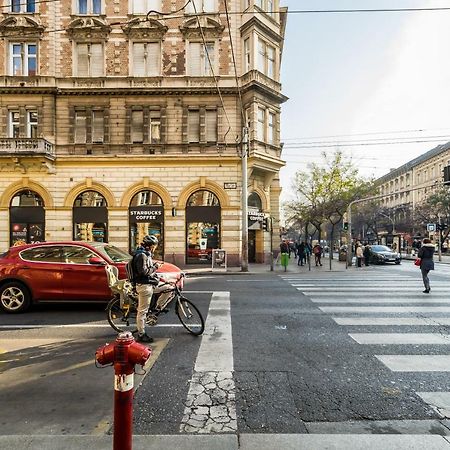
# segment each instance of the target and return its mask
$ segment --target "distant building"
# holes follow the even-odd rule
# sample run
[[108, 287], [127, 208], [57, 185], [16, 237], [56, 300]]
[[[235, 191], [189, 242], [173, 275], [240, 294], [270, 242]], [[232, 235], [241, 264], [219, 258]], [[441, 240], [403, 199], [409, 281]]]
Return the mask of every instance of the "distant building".
[[249, 219], [249, 260], [263, 262], [270, 251], [270, 233], [262, 229], [262, 218], [273, 217], [275, 241], [278, 236], [281, 155], [280, 130], [280, 105], [288, 99], [281, 93], [280, 72], [287, 12], [276, 0], [213, 0], [195, 0], [183, 9], [186, 0], [65, 0], [45, 2], [28, 0], [4, 2], [0, 17], [0, 249], [22, 241], [57, 240], [89, 240], [106, 241], [132, 251], [144, 234], [156, 234], [162, 242], [158, 256], [178, 264], [208, 262], [215, 247], [227, 250], [229, 265], [238, 265], [241, 260], [241, 139], [243, 126], [249, 126], [248, 190], [253, 221]]

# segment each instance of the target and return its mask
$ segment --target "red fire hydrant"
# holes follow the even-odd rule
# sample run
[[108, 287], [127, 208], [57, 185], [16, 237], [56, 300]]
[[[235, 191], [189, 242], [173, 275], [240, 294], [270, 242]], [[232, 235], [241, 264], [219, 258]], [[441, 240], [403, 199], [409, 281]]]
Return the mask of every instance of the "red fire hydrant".
[[136, 364], [144, 366], [151, 355], [151, 349], [143, 345], [136, 342], [130, 332], [124, 332], [119, 334], [115, 342], [101, 347], [96, 351], [95, 359], [98, 364], [103, 365], [114, 364], [115, 374], [114, 391], [114, 427], [113, 450], [132, 450], [132, 444], [133, 403], [134, 383], [134, 369]]

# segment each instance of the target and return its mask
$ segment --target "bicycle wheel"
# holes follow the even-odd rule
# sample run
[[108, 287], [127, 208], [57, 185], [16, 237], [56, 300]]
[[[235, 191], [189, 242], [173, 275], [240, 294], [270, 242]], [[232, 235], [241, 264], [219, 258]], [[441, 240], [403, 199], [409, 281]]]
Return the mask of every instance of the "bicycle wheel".
[[199, 310], [191, 301], [184, 297], [180, 296], [177, 300], [176, 313], [180, 321], [184, 328], [192, 334], [197, 336], [202, 334], [204, 331], [204, 320]]
[[135, 307], [120, 307], [120, 298], [114, 298], [107, 304], [107, 318], [109, 323], [114, 330], [118, 332], [130, 331], [132, 332], [137, 329], [136, 322], [136, 317], [137, 313]]

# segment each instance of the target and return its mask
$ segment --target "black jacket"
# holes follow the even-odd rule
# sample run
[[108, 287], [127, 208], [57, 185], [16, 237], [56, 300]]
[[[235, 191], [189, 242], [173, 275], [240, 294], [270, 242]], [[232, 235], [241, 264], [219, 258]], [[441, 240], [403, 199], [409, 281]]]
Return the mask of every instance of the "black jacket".
[[151, 284], [155, 285], [158, 284], [156, 273], [157, 265], [153, 262], [151, 253], [140, 247], [138, 249], [133, 257], [133, 267], [135, 275], [135, 283], [140, 284]]
[[434, 255], [435, 249], [435, 245], [431, 243], [427, 243], [429, 244], [423, 244], [418, 253], [418, 257], [422, 259], [421, 260], [420, 268], [426, 270], [434, 270], [433, 253]]

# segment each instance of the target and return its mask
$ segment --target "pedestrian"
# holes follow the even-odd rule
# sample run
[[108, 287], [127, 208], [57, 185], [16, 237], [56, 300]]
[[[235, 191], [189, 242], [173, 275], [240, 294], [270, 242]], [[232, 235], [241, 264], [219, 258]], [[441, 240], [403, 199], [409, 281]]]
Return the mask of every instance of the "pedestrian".
[[322, 254], [323, 250], [319, 242], [317, 242], [314, 246], [312, 250], [313, 253], [315, 257], [315, 265], [318, 266], [318, 265], [322, 266], [321, 259]]
[[282, 240], [282, 242], [280, 245], [281, 260], [281, 264], [284, 268], [284, 271], [288, 270], [287, 269], [289, 258], [289, 251], [290, 249], [288, 243], [285, 241], [287, 240]]
[[136, 284], [136, 291], [138, 295], [138, 300], [137, 315], [136, 319], [137, 329], [133, 334], [136, 334], [136, 341], [147, 343], [153, 342], [153, 338], [147, 335], [145, 328], [147, 314], [153, 294], [154, 288], [159, 283], [156, 272], [159, 265], [153, 261], [153, 254], [158, 244], [158, 240], [155, 236], [147, 235], [143, 239], [141, 244], [136, 251], [131, 262], [134, 274], [134, 280]]
[[435, 251], [435, 246], [429, 238], [423, 239], [423, 243], [418, 252], [418, 258], [420, 258], [420, 268], [425, 289], [423, 292], [427, 294], [431, 292], [430, 283], [429, 279], [428, 274], [430, 270], [434, 270], [434, 266], [433, 255]]
[[365, 266], [369, 266], [370, 258], [370, 248], [369, 244], [366, 244], [364, 247], [363, 253]]
[[361, 267], [362, 265], [363, 251], [362, 247], [360, 243], [357, 243], [356, 246], [356, 251], [355, 251], [357, 262], [357, 267]]
[[306, 264], [305, 242], [303, 241], [301, 241], [301, 242], [297, 244], [297, 251], [298, 261], [298, 265], [303, 266], [304, 262]]

